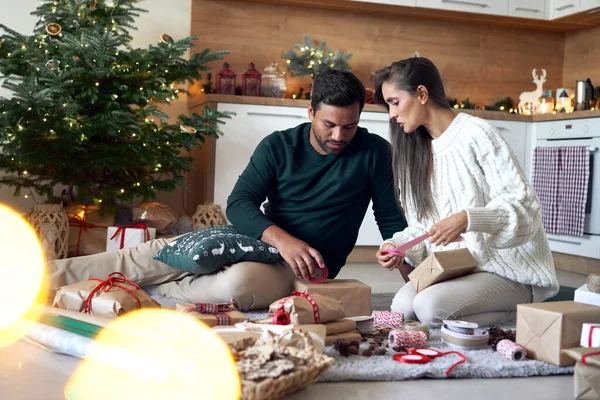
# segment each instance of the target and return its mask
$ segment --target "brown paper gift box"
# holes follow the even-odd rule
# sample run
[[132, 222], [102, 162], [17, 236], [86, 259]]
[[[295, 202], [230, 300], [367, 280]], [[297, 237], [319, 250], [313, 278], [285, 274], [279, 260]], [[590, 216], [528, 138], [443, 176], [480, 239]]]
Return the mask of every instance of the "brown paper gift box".
[[338, 334], [357, 330], [356, 329], [356, 321], [347, 319], [338, 320], [326, 323], [324, 325], [326, 329], [326, 334], [329, 335]]
[[439, 252], [434, 252], [420, 264], [409, 274], [409, 278], [414, 286], [417, 293], [430, 286], [436, 283], [466, 275], [472, 272], [477, 266], [477, 262], [468, 249], [461, 249]]
[[[321, 323], [325, 323], [343, 318], [346, 316], [341, 302], [328, 296], [318, 293], [307, 293], [316, 303], [319, 314], [319, 321], [315, 321], [315, 317], [313, 308], [308, 299], [301, 296], [292, 296], [285, 298], [284, 309], [290, 316], [291, 324], [295, 325], [299, 325]], [[283, 299], [280, 299], [271, 304], [269, 310], [269, 317], [273, 316], [279, 309], [279, 305]]]
[[[128, 283], [117, 282], [110, 290], [106, 292], [99, 290], [95, 293], [91, 303], [91, 314], [110, 317], [119, 316], [123, 314], [140, 308], [136, 299], [127, 291], [115, 285], [124, 286], [137, 296], [142, 308], [161, 308], [160, 304], [155, 301], [144, 291]], [[91, 292], [102, 282], [98, 280], [86, 280], [74, 284], [61, 287], [57, 289], [53, 304], [53, 306], [58, 308], [75, 311], [83, 311], [86, 300]]]
[[360, 334], [356, 332], [348, 332], [344, 333], [331, 335], [326, 336], [325, 341], [325, 345], [328, 346], [333, 345], [337, 340], [341, 340], [345, 343], [349, 343], [353, 341], [361, 342], [362, 338]]
[[[185, 312], [194, 317], [198, 319], [209, 327], [214, 327], [219, 325], [219, 318], [213, 314], [209, 313], [201, 313], [196, 311], [192, 311], [188, 312], [188, 310], [196, 309], [197, 305], [195, 304], [181, 303], [176, 305], [176, 311]], [[246, 315], [239, 311], [235, 309], [222, 313], [229, 317], [228, 321], [226, 320], [229, 323], [221, 323], [221, 325], [234, 325], [237, 323], [246, 321], [249, 319]]]
[[295, 280], [295, 290], [299, 292], [315, 292], [320, 293], [338, 300], [342, 303], [345, 312], [347, 317], [371, 315], [371, 287], [355, 279], [331, 279], [321, 284], [317, 284], [304, 280]]
[[582, 324], [586, 322], [593, 323], [600, 323], [600, 307], [571, 301], [522, 304], [517, 306], [516, 342], [526, 348], [529, 357], [560, 366], [573, 365], [574, 361], [566, 355], [561, 353], [562, 349], [571, 348], [579, 346], [582, 328]]
[[600, 348], [585, 348], [581, 347], [577, 348], [563, 350], [563, 353], [577, 361], [574, 374], [574, 396], [575, 400], [595, 400], [600, 399], [600, 354], [592, 356], [586, 358], [586, 363], [581, 362], [582, 356], [591, 353], [598, 352]]

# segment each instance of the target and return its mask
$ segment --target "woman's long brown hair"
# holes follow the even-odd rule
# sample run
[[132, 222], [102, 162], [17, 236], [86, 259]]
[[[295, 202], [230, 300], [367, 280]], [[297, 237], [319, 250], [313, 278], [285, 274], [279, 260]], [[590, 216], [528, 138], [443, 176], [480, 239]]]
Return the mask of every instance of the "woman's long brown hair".
[[[418, 220], [432, 218], [434, 209], [431, 186], [431, 182], [433, 171], [433, 159], [431, 147], [432, 138], [425, 127], [420, 126], [413, 132], [408, 134], [395, 120], [390, 120], [390, 135], [393, 151], [393, 166], [394, 184], [397, 201], [406, 208], [408, 198], [416, 210]], [[416, 57], [391, 63], [391, 65], [375, 72], [372, 77], [372, 83], [375, 90], [375, 103], [384, 105], [389, 113], [389, 106], [382, 95], [382, 84], [387, 83], [394, 84], [396, 88], [416, 96], [418, 87], [422, 85], [428, 89], [428, 98], [436, 107], [446, 109], [451, 108], [446, 99], [445, 92], [439, 71], [431, 61], [426, 58]]]

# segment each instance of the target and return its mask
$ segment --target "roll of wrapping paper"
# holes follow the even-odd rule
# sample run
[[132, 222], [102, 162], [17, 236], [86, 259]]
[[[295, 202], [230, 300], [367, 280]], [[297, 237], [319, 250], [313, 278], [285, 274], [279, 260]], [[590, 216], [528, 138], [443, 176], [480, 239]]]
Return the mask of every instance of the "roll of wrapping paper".
[[417, 321], [409, 320], [404, 322], [402, 329], [406, 331], [420, 331], [426, 334], [426, 335], [429, 340], [430, 330], [429, 332], [429, 327], [427, 325]]
[[376, 328], [398, 328], [402, 326], [404, 318], [402, 313], [393, 312], [387, 311], [380, 311], [376, 310], [372, 312], [373, 320], [373, 326]]
[[466, 349], [471, 349], [484, 348], [488, 346], [489, 335], [487, 331], [483, 330], [476, 330], [473, 335], [464, 334], [452, 331], [444, 324], [441, 329], [441, 337], [444, 342], [456, 347]]
[[507, 339], [503, 339], [498, 343], [496, 348], [498, 352], [507, 358], [514, 361], [518, 361], [525, 360], [527, 356], [526, 349], [522, 346], [512, 341]]
[[403, 351], [409, 348], [421, 348], [426, 347], [427, 340], [427, 336], [423, 332], [419, 331], [407, 331], [400, 329], [395, 329], [389, 332], [388, 341], [391, 348], [396, 351]]

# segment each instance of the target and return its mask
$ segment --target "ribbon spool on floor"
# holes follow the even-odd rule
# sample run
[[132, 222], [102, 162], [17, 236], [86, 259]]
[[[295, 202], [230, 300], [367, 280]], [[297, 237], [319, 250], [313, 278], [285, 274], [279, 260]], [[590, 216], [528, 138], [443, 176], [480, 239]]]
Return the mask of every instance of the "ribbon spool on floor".
[[427, 325], [417, 321], [411, 320], [409, 320], [404, 322], [402, 329], [406, 331], [419, 331], [425, 333], [428, 339], [430, 334], [429, 328]]
[[453, 347], [464, 349], [474, 349], [485, 348], [488, 346], [489, 334], [486, 330], [478, 330], [478, 324], [461, 321], [454, 321], [444, 320], [441, 330], [441, 335], [442, 341]]
[[410, 348], [422, 348], [426, 346], [427, 341], [427, 337], [424, 332], [417, 331], [411, 332], [400, 329], [391, 330], [388, 336], [388, 341], [391, 348], [395, 351], [404, 351]]

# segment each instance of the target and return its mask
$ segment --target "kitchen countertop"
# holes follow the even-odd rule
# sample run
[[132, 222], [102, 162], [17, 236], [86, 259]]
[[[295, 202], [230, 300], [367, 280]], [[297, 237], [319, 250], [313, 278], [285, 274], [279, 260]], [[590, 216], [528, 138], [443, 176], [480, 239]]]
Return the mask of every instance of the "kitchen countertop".
[[[228, 103], [258, 105], [298, 107], [307, 107], [307, 100], [285, 99], [261, 97], [209, 94], [190, 98], [188, 103], [190, 111], [209, 103]], [[560, 120], [567, 120], [585, 118], [600, 118], [600, 110], [588, 111], [582, 111], [570, 113], [527, 115], [512, 114], [496, 111], [467, 110], [461, 109], [460, 111], [485, 119], [492, 120], [518, 121], [525, 122], [540, 122]], [[385, 112], [384, 108], [378, 105], [366, 104], [363, 111], [374, 112]]]

